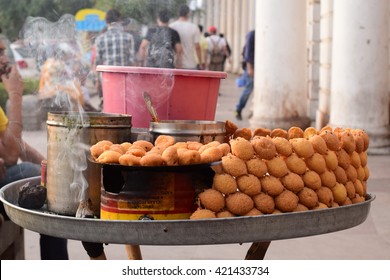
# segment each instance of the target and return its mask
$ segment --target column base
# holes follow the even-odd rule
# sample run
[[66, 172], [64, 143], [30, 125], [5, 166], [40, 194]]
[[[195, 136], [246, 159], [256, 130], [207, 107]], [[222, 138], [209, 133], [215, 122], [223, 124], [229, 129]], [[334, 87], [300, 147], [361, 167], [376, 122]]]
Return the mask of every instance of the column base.
[[287, 130], [292, 127], [294, 126], [302, 128], [303, 130], [307, 128], [308, 127], [310, 127], [311, 121], [309, 117], [295, 118], [279, 118], [281, 119], [273, 118], [264, 118], [258, 119], [253, 116], [249, 121], [252, 128], [256, 128], [261, 127], [271, 129], [279, 128]]
[[325, 127], [329, 122], [330, 117], [328, 113], [323, 112], [319, 110], [317, 110], [316, 115], [316, 124], [315, 126], [317, 130], [321, 130], [321, 128]]

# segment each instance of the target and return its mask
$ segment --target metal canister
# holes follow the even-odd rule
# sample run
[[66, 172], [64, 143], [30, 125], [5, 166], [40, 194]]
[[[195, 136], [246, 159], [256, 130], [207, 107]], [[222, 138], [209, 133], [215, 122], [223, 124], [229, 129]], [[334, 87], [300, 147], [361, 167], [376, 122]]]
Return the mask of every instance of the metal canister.
[[91, 209], [96, 216], [100, 216], [101, 169], [97, 166], [92, 164], [87, 158], [90, 154], [89, 148], [94, 144], [102, 140], [109, 140], [115, 143], [130, 141], [131, 135], [131, 116], [122, 114], [90, 113], [66, 112], [49, 112], [47, 122], [48, 143], [47, 158], [47, 183], [46, 181], [47, 192], [48, 210], [55, 213], [74, 216], [76, 213], [81, 201], [88, 200]]
[[176, 142], [185, 141], [194, 141], [206, 144], [213, 141], [225, 142], [225, 136], [226, 132], [225, 127], [225, 122], [214, 121], [196, 120], [165, 120], [157, 122], [151, 122], [149, 129], [151, 135], [154, 141], [159, 135], [169, 135], [175, 138]]

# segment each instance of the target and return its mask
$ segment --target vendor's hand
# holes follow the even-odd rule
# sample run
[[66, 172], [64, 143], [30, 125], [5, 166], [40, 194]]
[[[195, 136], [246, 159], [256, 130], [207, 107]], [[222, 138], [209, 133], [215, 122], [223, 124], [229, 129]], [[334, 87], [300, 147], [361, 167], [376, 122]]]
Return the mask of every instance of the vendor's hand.
[[22, 96], [24, 89], [24, 83], [22, 78], [16, 67], [16, 65], [13, 65], [9, 74], [7, 75], [2, 75], [2, 79], [5, 89], [10, 97], [10, 99], [12, 95], [17, 95]]
[[4, 179], [6, 174], [6, 169], [5, 164], [3, 158], [0, 158], [0, 180]]

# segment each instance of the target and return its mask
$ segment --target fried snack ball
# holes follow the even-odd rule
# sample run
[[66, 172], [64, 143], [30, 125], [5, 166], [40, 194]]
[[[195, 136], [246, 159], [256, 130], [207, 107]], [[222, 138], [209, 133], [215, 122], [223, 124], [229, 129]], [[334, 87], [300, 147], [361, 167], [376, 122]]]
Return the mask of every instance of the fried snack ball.
[[343, 149], [339, 149], [336, 153], [338, 161], [338, 165], [345, 169], [349, 168], [348, 167], [351, 163], [351, 159], [347, 152]]
[[213, 178], [213, 182], [212, 187], [213, 188], [218, 191], [225, 195], [232, 194], [236, 192], [237, 192], [238, 187], [237, 182], [234, 177], [228, 174], [224, 173], [222, 174], [215, 174]]
[[363, 167], [365, 175], [363, 180], [361, 181], [367, 181], [370, 175], [370, 171], [368, 167], [369, 166], [364, 166], [366, 167]]
[[120, 144], [125, 153], [129, 150], [132, 145], [130, 142], [124, 142]]
[[219, 218], [227, 218], [234, 217], [236, 216], [227, 210], [226, 210], [216, 213], [216, 217]]
[[259, 178], [263, 177], [267, 172], [267, 167], [266, 163], [262, 160], [258, 158], [253, 158], [247, 161], [246, 162], [247, 169], [249, 174], [252, 174], [258, 177]]
[[333, 171], [336, 177], [336, 181], [342, 184], [345, 184], [348, 180], [348, 178], [345, 171], [342, 167], [339, 166]]
[[126, 154], [120, 156], [118, 160], [119, 162], [119, 164], [129, 166], [139, 166], [142, 164], [140, 163], [141, 157], [136, 156], [130, 153], [126, 153]]
[[188, 144], [185, 142], [177, 142], [171, 146], [174, 146], [178, 149], [188, 149]]
[[243, 215], [244, 216], [256, 216], [263, 215], [263, 213], [257, 209], [256, 208], [252, 208], [249, 212]]
[[202, 143], [194, 141], [187, 141], [187, 149], [191, 150], [195, 150], [198, 151], [203, 145]]
[[241, 137], [249, 141], [252, 137], [252, 132], [250, 128], [239, 128], [234, 132], [233, 137], [234, 138], [236, 138]]
[[329, 150], [335, 151], [339, 150], [340, 146], [340, 142], [338, 138], [333, 132], [328, 130], [325, 130], [321, 132], [320, 135], [325, 141]]
[[244, 138], [240, 137], [230, 140], [231, 153], [236, 156], [246, 161], [252, 159], [254, 156], [254, 149], [250, 141]]
[[331, 189], [334, 199], [335, 202], [339, 204], [341, 204], [346, 200], [347, 196], [347, 191], [345, 186], [339, 183], [335, 183], [337, 184]]
[[290, 173], [280, 179], [285, 188], [295, 193], [297, 193], [301, 191], [304, 187], [304, 182], [302, 178], [298, 174], [292, 173]]
[[288, 130], [287, 135], [288, 139], [299, 138], [304, 138], [304, 131], [299, 127], [290, 127]]
[[360, 153], [364, 151], [364, 145], [365, 147], [363, 136], [355, 133], [355, 131], [353, 131], [351, 132], [354, 138], [355, 142], [355, 147], [356, 145], [355, 151], [358, 153]]
[[162, 155], [163, 151], [168, 147], [160, 146], [154, 146], [150, 151], [146, 152], [146, 154], [155, 153], [161, 155]]
[[333, 171], [326, 170], [324, 173], [320, 174], [321, 181], [323, 186], [330, 188], [333, 188], [337, 182], [336, 177]]
[[305, 129], [304, 132], [304, 138], [309, 139], [314, 136], [319, 135], [319, 134], [318, 130], [313, 127], [309, 127]]
[[244, 215], [250, 211], [254, 206], [254, 203], [250, 196], [240, 192], [236, 192], [236, 193], [228, 195], [225, 199], [225, 203], [227, 210], [236, 215]]
[[269, 174], [275, 177], [280, 178], [286, 175], [289, 171], [285, 162], [282, 158], [278, 157], [274, 157], [273, 159], [266, 161], [267, 169]]
[[221, 143], [218, 141], [213, 141], [211, 142], [210, 142], [206, 144], [205, 144], [201, 147], [198, 149], [199, 154], [200, 153], [201, 153], [207, 149], [211, 147], [216, 147], [220, 145]]
[[90, 147], [90, 151], [92, 156], [95, 160], [106, 150], [108, 150], [111, 145], [114, 144], [110, 141], [106, 140], [102, 140], [98, 142]]
[[238, 126], [232, 122], [228, 120], [226, 120], [225, 125], [225, 129], [227, 138], [228, 138], [233, 135], [234, 135], [234, 133], [238, 128]]
[[353, 131], [353, 135], [354, 134], [361, 136], [363, 138], [364, 146], [363, 151], [367, 151], [367, 150], [369, 146], [369, 138], [368, 134], [363, 130], [361, 129], [357, 129]]
[[350, 155], [350, 162], [352, 166], [356, 169], [360, 167], [361, 165], [362, 167], [361, 160], [361, 159], [359, 155], [356, 151], [354, 151], [348, 155]]
[[231, 149], [229, 144], [227, 143], [222, 143], [216, 147], [221, 150], [222, 154], [222, 156], [225, 156], [231, 152]]
[[306, 164], [309, 169], [314, 171], [318, 173], [319, 174], [321, 174], [327, 170], [326, 166], [326, 162], [323, 156], [318, 153], [314, 153], [311, 157], [306, 159]]
[[343, 185], [345, 186], [347, 193], [347, 197], [351, 199], [353, 199], [355, 197], [356, 193], [355, 186], [353, 182], [349, 181], [345, 184]]
[[359, 196], [357, 193], [356, 197], [351, 200], [352, 202], [352, 204], [360, 203], [365, 201], [365, 197]]
[[105, 150], [96, 160], [97, 162], [102, 163], [119, 163], [119, 159], [122, 154], [116, 151], [110, 150]]
[[356, 180], [354, 183], [355, 190], [356, 194], [360, 195], [361, 196], [365, 196], [365, 189], [361, 181], [360, 180]]
[[198, 195], [201, 204], [204, 208], [208, 209], [214, 212], [218, 212], [222, 210], [225, 206], [225, 199], [223, 195], [218, 191], [214, 189], [207, 189], [202, 192]]
[[140, 159], [140, 164], [143, 166], [161, 166], [165, 164], [165, 163], [161, 155], [157, 153], [151, 153], [147, 154]]
[[359, 154], [359, 155], [361, 163], [361, 166], [364, 167], [367, 165], [368, 157], [367, 152], [365, 151]]
[[298, 203], [298, 206], [292, 211], [295, 212], [302, 212], [310, 210], [307, 208], [307, 207], [300, 203]]
[[285, 158], [285, 161], [288, 168], [291, 172], [301, 175], [305, 173], [307, 169], [307, 167], [305, 161], [301, 158], [299, 157], [294, 153], [289, 156], [290, 157]]
[[325, 204], [321, 202], [319, 202], [318, 206], [315, 207], [311, 210], [313, 210], [328, 209], [329, 207]]
[[262, 189], [262, 193], [263, 192], [271, 196], [276, 196], [282, 193], [284, 189], [284, 187], [280, 180], [278, 178], [271, 176], [265, 176], [260, 179]]
[[318, 135], [314, 135], [308, 139], [312, 144], [315, 152], [320, 153], [318, 154], [324, 155], [327, 153], [328, 149], [325, 141], [322, 137]]
[[292, 192], [288, 190], [284, 190], [282, 193], [275, 198], [275, 204], [276, 208], [283, 212], [292, 212], [298, 205], [299, 199], [297, 195]]
[[329, 131], [332, 132], [333, 130], [331, 126], [327, 125], [328, 126], [323, 126], [325, 127], [321, 128], [319, 133], [321, 134], [321, 133], [325, 131]]
[[254, 204], [256, 209], [265, 214], [271, 214], [275, 209], [275, 205], [274, 198], [264, 193], [259, 193], [259, 194], [253, 197]]
[[358, 177], [357, 169], [355, 168], [351, 165], [345, 170], [345, 172], [349, 181], [355, 182]]
[[109, 148], [109, 150], [111, 150], [121, 153], [119, 154], [124, 154], [125, 152], [121, 145], [119, 144], [112, 144]]
[[178, 159], [179, 165], [186, 165], [197, 164], [201, 163], [201, 155], [198, 151], [185, 149], [179, 149], [178, 152]]
[[246, 194], [250, 196], [258, 195], [261, 191], [261, 184], [259, 179], [254, 175], [250, 174], [246, 174], [236, 178], [238, 188], [241, 192]]
[[318, 197], [318, 201], [322, 203], [323, 203], [329, 207], [331, 207], [334, 200], [332, 190], [326, 187], [321, 187], [315, 191]]
[[271, 130], [266, 128], [255, 128], [253, 132], [253, 137], [257, 136], [261, 137], [262, 135], [263, 137], [270, 136], [271, 132]]
[[319, 174], [314, 171], [310, 170], [309, 170], [303, 174], [302, 178], [304, 182], [305, 186], [306, 186], [314, 190], [315, 190], [319, 189], [322, 185], [321, 179]]
[[171, 166], [175, 166], [179, 164], [179, 161], [178, 150], [176, 146], [168, 146], [163, 152], [161, 156], [164, 161], [166, 165]]
[[325, 158], [326, 165], [328, 169], [333, 171], [334, 170], [338, 167], [338, 161], [337, 156], [335, 151], [328, 150], [326, 154], [324, 156], [324, 160]]
[[[202, 164], [203, 163], [209, 163], [213, 162], [220, 161], [223, 155], [221, 150], [217, 147], [209, 147], [200, 154]], [[198, 153], [198, 151], [187, 150], [194, 153]]]
[[146, 153], [146, 151], [141, 147], [137, 147], [133, 146], [125, 153], [131, 155], [138, 157], [143, 157]]
[[240, 176], [248, 173], [245, 161], [231, 154], [227, 154], [229, 155], [222, 157], [222, 167], [225, 173], [227, 173], [235, 177], [239, 177]]
[[276, 209], [271, 213], [274, 214], [282, 214], [282, 212], [278, 209], [274, 208]]
[[151, 150], [154, 146], [151, 142], [144, 140], [138, 140], [134, 142], [133, 141], [133, 146], [137, 146], [141, 147], [147, 152]]
[[351, 133], [347, 131], [344, 131], [339, 134], [340, 146], [343, 149], [349, 154], [356, 150], [356, 146], [355, 139]]
[[197, 209], [190, 217], [190, 219], [194, 219], [192, 220], [199, 219], [203, 219], [216, 218], [216, 214], [212, 211], [207, 209]]
[[318, 196], [316, 192], [314, 190], [307, 187], [305, 187], [298, 193], [299, 203], [305, 206], [310, 209], [315, 207], [318, 205], [319, 199], [318, 201]]
[[312, 143], [308, 140], [304, 138], [294, 138], [289, 140], [292, 146], [293, 150], [298, 156], [306, 159], [307, 158], [311, 157], [314, 153], [314, 149]]
[[167, 135], [160, 135], [155, 139], [154, 144], [154, 146], [157, 146], [165, 148], [169, 146], [171, 146], [175, 144], [175, 138], [173, 136]]
[[280, 137], [274, 137], [276, 138], [272, 138], [273, 142], [274, 142], [277, 153], [280, 155], [287, 157], [291, 155], [293, 151], [290, 143], [286, 138]]
[[276, 155], [276, 148], [274, 143], [270, 137], [264, 137], [260, 136], [253, 139], [251, 142], [256, 153], [259, 158], [269, 160], [275, 157]]
[[276, 128], [271, 131], [270, 136], [271, 138], [280, 137], [286, 139], [288, 138], [288, 132], [285, 130], [280, 128]]

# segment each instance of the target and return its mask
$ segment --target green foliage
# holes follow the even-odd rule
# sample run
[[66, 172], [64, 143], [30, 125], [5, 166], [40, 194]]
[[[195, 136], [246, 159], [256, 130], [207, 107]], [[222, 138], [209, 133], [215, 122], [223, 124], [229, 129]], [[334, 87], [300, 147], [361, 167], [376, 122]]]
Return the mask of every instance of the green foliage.
[[[27, 79], [25, 80], [24, 81], [25, 85], [24, 86], [24, 91], [23, 95], [33, 94], [37, 92], [39, 85], [39, 80]], [[6, 103], [8, 99], [8, 95], [4, 88], [4, 86], [1, 82], [0, 84], [0, 105], [4, 110], [6, 107]]]

